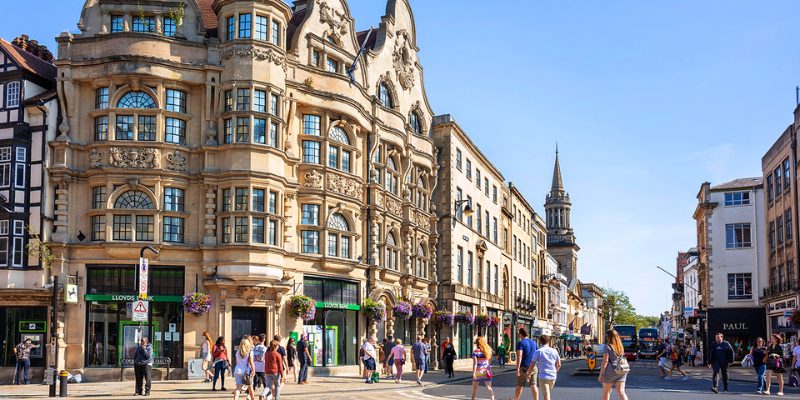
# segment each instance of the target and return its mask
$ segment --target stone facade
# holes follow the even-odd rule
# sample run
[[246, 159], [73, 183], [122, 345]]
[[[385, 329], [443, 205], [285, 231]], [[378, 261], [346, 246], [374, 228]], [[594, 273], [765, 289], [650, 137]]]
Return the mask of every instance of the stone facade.
[[[304, 332], [313, 336], [320, 357], [313, 360], [317, 373], [356, 369], [357, 347], [368, 332], [382, 336], [393, 333], [394, 322], [372, 323], [359, 310], [365, 297], [384, 303], [390, 310], [398, 301], [435, 302], [436, 250], [438, 237], [430, 195], [437, 182], [436, 153], [430, 134], [432, 112], [426, 97], [413, 16], [407, 0], [391, 0], [378, 30], [358, 33], [346, 2], [339, 0], [295, 1], [291, 8], [282, 1], [194, 0], [183, 2], [103, 2], [88, 0], [80, 16], [80, 34], [58, 36], [59, 97], [64, 110], [59, 137], [50, 144], [53, 162], [49, 170], [59, 184], [55, 198], [59, 219], [52, 238], [65, 272], [81, 276], [79, 304], [67, 306], [61, 348], [66, 368], [101, 377], [112, 372], [127, 344], [116, 350], [111, 337], [146, 334], [101, 319], [126, 320], [125, 302], [104, 298], [132, 290], [131, 275], [141, 247], [148, 244], [159, 250], [157, 258], [151, 254], [151, 275], [167, 281], [151, 285], [156, 351], [171, 357], [178, 374], [198, 355], [202, 331], [229, 338], [257, 332], [278, 333]], [[211, 311], [200, 317], [174, 310], [180, 295], [195, 290], [209, 293], [214, 301]], [[302, 293], [318, 301], [316, 320], [304, 324], [289, 314], [288, 299]], [[349, 78], [348, 71], [363, 42], [366, 48]], [[335, 343], [323, 339], [331, 325], [337, 326]], [[413, 333], [426, 331], [426, 321], [419, 321]]]

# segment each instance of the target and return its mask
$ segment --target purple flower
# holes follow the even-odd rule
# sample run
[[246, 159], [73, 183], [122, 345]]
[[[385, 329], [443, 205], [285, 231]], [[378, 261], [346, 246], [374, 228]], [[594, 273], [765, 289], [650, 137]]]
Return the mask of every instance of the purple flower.
[[474, 317], [474, 323], [478, 326], [484, 328], [489, 327], [491, 324], [491, 319], [492, 318], [487, 315], [478, 315]]
[[425, 319], [431, 317], [433, 313], [433, 309], [431, 305], [426, 303], [415, 304], [412, 308], [412, 315], [417, 318]]
[[453, 326], [455, 323], [455, 314], [445, 311], [437, 311], [435, 314], [435, 318], [438, 323], [442, 325], [449, 326]]
[[196, 316], [201, 316], [210, 311], [212, 304], [211, 296], [201, 292], [190, 292], [183, 297], [182, 305], [185, 311]]
[[384, 321], [386, 317], [386, 309], [384, 304], [380, 302], [377, 302], [371, 299], [367, 298], [364, 303], [364, 307], [363, 307], [365, 314], [369, 320], [376, 322]]
[[402, 301], [396, 304], [393, 308], [393, 316], [398, 318], [407, 319], [411, 318], [412, 312], [412, 306], [408, 303]]
[[301, 318], [306, 322], [314, 319], [316, 311], [314, 300], [304, 295], [295, 295], [290, 298], [290, 313], [293, 318]]
[[461, 323], [469, 325], [473, 324], [475, 320], [475, 316], [472, 313], [468, 312], [459, 312], [455, 314], [455, 320], [457, 323]]

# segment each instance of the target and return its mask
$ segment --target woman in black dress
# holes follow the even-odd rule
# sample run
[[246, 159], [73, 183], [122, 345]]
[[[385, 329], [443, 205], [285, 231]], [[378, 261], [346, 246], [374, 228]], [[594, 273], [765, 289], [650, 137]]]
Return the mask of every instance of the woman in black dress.
[[454, 361], [457, 357], [455, 350], [451, 342], [448, 342], [446, 346], [442, 356], [445, 366], [445, 372], [450, 378], [454, 378], [454, 371], [453, 367]]
[[293, 381], [297, 381], [296, 370], [295, 365], [295, 361], [297, 357], [297, 351], [295, 346], [295, 342], [293, 338], [289, 338], [287, 344], [287, 367], [286, 376], [288, 377], [289, 372], [291, 371], [293, 377]]
[[783, 375], [786, 371], [783, 364], [783, 350], [781, 345], [782, 339], [779, 335], [773, 334], [771, 338], [771, 343], [767, 348], [767, 369], [765, 383], [766, 381], [766, 389], [763, 394], [770, 395], [771, 377], [774, 374], [778, 383], [778, 391], [776, 394], [779, 396], [783, 396], [783, 388], [784, 384]]

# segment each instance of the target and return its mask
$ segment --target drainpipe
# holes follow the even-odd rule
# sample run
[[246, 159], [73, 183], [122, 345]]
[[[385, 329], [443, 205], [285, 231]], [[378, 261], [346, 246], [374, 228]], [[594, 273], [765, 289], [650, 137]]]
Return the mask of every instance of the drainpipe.
[[[799, 235], [800, 233], [800, 228], [798, 222], [798, 207], [800, 204], [798, 201], [798, 190], [797, 186], [798, 182], [796, 174], [798, 165], [797, 164], [797, 132], [796, 125], [792, 125], [791, 142], [791, 163], [794, 167], [795, 178], [792, 185], [793, 203], [793, 217], [794, 221], [793, 226], [793, 236], [795, 243], [794, 247], [795, 251], [795, 260], [793, 268], [800, 266], [800, 244], [796, 242], [800, 239]], [[792, 274], [796, 277], [798, 275]]]

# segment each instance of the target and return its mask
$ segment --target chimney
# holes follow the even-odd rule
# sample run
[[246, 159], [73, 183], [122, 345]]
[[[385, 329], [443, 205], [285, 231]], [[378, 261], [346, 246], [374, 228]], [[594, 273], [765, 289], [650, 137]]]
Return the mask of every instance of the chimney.
[[47, 62], [52, 63], [54, 58], [51, 52], [44, 45], [40, 45], [37, 40], [30, 40], [28, 35], [22, 34], [19, 37], [15, 38], [12, 42], [13, 45], [43, 60]]

